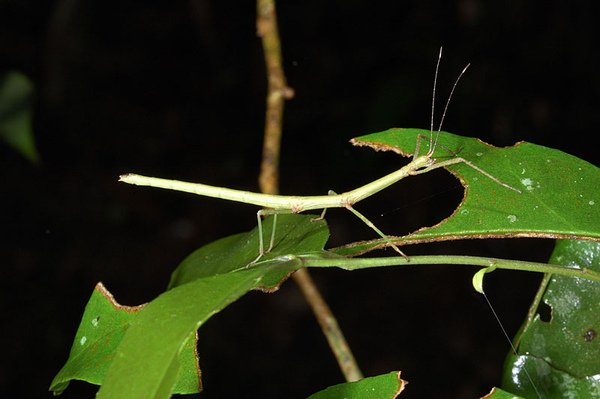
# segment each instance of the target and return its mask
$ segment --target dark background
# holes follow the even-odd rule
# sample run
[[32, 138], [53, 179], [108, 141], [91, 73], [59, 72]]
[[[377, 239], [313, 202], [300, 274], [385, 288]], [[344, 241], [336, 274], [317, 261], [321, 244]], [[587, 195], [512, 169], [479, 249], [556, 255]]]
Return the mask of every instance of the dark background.
[[[192, 250], [220, 237], [255, 227], [254, 207], [159, 190], [136, 188], [117, 183], [119, 173], [136, 172], [256, 191], [261, 147], [266, 82], [260, 42], [256, 36], [254, 2], [215, 1], [0, 1], [0, 73], [15, 68], [27, 74], [36, 85], [34, 128], [42, 163], [34, 167], [5, 144], [0, 144], [2, 260], [2, 352], [0, 363], [0, 397], [49, 397], [48, 384], [66, 359], [85, 304], [96, 282], [103, 281], [121, 304], [134, 305], [150, 301], [165, 289], [171, 271]], [[477, 1], [280, 1], [278, 11], [286, 74], [297, 95], [286, 107], [282, 148], [281, 193], [317, 194], [353, 188], [398, 168], [405, 161], [394, 155], [353, 148], [346, 142], [352, 137], [393, 127], [429, 127], [432, 79], [438, 47], [444, 45], [438, 102], [441, 106], [456, 76], [468, 61], [473, 65], [459, 85], [443, 129], [503, 146], [522, 140], [557, 148], [597, 164], [597, 147], [593, 142], [598, 119], [597, 2]], [[366, 376], [399, 369], [410, 383], [402, 398], [476, 398], [498, 383], [508, 345], [484, 301], [470, 286], [472, 268], [437, 267], [350, 272], [316, 270], [312, 273], [334, 311]], [[206, 397], [301, 398], [343, 379], [315, 322], [292, 280], [276, 294], [251, 293], [209, 321], [201, 331], [199, 351]], [[358, 205], [385, 233], [400, 234], [437, 222], [451, 213], [463, 194], [458, 182], [441, 170], [404, 181]], [[534, 294], [539, 275], [501, 271], [488, 278], [486, 288], [510, 335], [516, 331]], [[544, 261], [553, 247], [549, 240], [463, 241], [405, 249], [407, 253], [454, 253]], [[347, 212], [335, 209], [327, 215], [332, 231], [329, 247], [373, 237], [373, 233]], [[63, 394], [63, 398], [92, 398], [97, 388], [77, 381]]]

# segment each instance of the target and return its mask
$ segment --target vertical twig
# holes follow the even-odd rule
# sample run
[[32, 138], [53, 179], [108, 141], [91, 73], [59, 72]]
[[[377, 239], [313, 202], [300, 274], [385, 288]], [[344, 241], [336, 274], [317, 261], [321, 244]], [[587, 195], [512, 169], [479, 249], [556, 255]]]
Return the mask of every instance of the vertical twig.
[[281, 50], [277, 24], [274, 0], [257, 0], [257, 33], [262, 41], [267, 72], [268, 84], [264, 141], [259, 184], [262, 192], [273, 194], [278, 194], [280, 145], [282, 130], [282, 122], [285, 100], [293, 98], [294, 92], [287, 85], [282, 65]]
[[340, 328], [335, 317], [318, 290], [307, 269], [300, 269], [293, 275], [295, 280], [314, 313], [333, 353], [344, 376], [346, 381], [350, 382], [359, 380], [363, 378], [362, 373]]
[[[268, 79], [268, 86], [265, 129], [262, 160], [259, 181], [261, 191], [270, 194], [276, 194], [280, 191], [278, 187], [279, 175], [279, 160], [283, 113], [285, 100], [293, 97], [293, 90], [287, 86], [282, 64], [281, 50], [275, 8], [275, 0], [257, 0], [257, 34], [262, 40]], [[332, 312], [320, 294], [306, 269], [301, 269], [294, 274], [294, 278], [312, 309], [322, 329], [347, 381], [355, 381], [362, 378], [362, 374]]]
[[543, 297], [546, 292], [547, 287], [552, 278], [552, 273], [544, 273], [544, 276], [539, 286], [535, 296], [528, 310], [527, 315], [525, 321], [521, 326], [515, 335], [512, 341], [514, 347], [517, 348], [519, 347], [522, 336], [526, 332], [533, 322], [539, 310], [538, 308], [542, 301]]

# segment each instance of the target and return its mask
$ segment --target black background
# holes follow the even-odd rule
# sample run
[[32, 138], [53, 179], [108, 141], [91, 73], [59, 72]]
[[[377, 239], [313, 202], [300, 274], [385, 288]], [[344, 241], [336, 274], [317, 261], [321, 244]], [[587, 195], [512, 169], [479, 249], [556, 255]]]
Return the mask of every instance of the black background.
[[[191, 250], [220, 237], [255, 227], [254, 207], [176, 193], [131, 187], [116, 182], [119, 173], [136, 172], [256, 191], [263, 125], [266, 81], [260, 42], [255, 33], [255, 4], [250, 1], [89, 1], [38, 2], [22, 0], [0, 2], [0, 73], [15, 68], [30, 76], [36, 87], [34, 129], [42, 163], [34, 167], [5, 144], [0, 144], [2, 337], [0, 397], [49, 397], [48, 384], [66, 359], [84, 307], [96, 282], [103, 281], [122, 305], [146, 303], [165, 289], [171, 271]], [[321, 194], [353, 188], [398, 168], [405, 161], [394, 155], [353, 148], [346, 141], [355, 136], [396, 126], [429, 128], [432, 77], [439, 47], [444, 46], [438, 102], [441, 106], [456, 76], [468, 61], [473, 65], [458, 86], [443, 129], [503, 146], [522, 140], [557, 148], [597, 164], [598, 81], [596, 2], [476, 1], [280, 1], [278, 11], [286, 75], [297, 96], [286, 107], [282, 148], [281, 192], [287, 194]], [[399, 369], [410, 383], [402, 397], [476, 398], [498, 383], [508, 346], [483, 299], [470, 286], [472, 268], [438, 267], [360, 271], [316, 270], [312, 273], [334, 311], [366, 376]], [[274, 295], [251, 293], [212, 319], [201, 329], [199, 350], [206, 397], [302, 398], [342, 379], [320, 331], [294, 283], [289, 281]], [[440, 221], [456, 207], [463, 193], [455, 179], [440, 171], [401, 182], [357, 206], [385, 232], [398, 235]], [[518, 328], [540, 278], [536, 275], [501, 271], [486, 279], [488, 293], [511, 335]], [[407, 254], [454, 253], [544, 261], [553, 247], [549, 240], [520, 240], [459, 242], [406, 248]], [[345, 210], [328, 212], [332, 233], [329, 247], [373, 237], [373, 233]], [[93, 397], [96, 387], [74, 381], [63, 398]]]

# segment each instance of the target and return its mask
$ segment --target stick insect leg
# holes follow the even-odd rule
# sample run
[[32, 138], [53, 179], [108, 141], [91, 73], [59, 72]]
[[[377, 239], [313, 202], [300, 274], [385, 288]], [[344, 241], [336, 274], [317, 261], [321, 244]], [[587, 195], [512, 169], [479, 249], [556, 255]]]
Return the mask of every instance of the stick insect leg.
[[320, 215], [317, 217], [311, 219], [312, 222], [316, 222], [324, 219], [326, 212], [327, 208], [324, 208]]
[[399, 249], [392, 241], [389, 236], [385, 234], [379, 229], [367, 218], [355, 209], [350, 205], [345, 205], [345, 207], [372, 229], [381, 237], [397, 252], [401, 255], [408, 261], [411, 259]]
[[418, 174], [425, 173], [438, 168], [460, 163], [463, 163], [479, 172], [493, 181], [507, 188], [520, 194], [522, 192], [515, 188], [495, 177], [481, 168], [477, 166], [469, 161], [461, 157], [457, 157], [455, 158], [435, 163], [421, 170], [415, 172], [414, 174]]
[[262, 217], [264, 214], [264, 210], [260, 209], [257, 213], [257, 222], [259, 238], [259, 253], [257, 257], [249, 264], [253, 264], [257, 262], [264, 254], [263, 234], [262, 225]]
[[[269, 252], [272, 250], [274, 243], [276, 229], [277, 219], [277, 214], [282, 212], [269, 209], [262, 209], [257, 212], [257, 222], [259, 238], [259, 253], [256, 259], [249, 264], [255, 264], [264, 254]], [[270, 240], [269, 247], [265, 252], [264, 248], [264, 241], [262, 223], [262, 216], [273, 215], [273, 223]]]
[[273, 221], [271, 235], [270, 239], [269, 246], [266, 252], [270, 252], [272, 249], [274, 245], [275, 233], [276, 233], [277, 217], [277, 215], [279, 214], [275, 213], [273, 215]]
[[[320, 216], [313, 218], [310, 220], [313, 222], [319, 221], [324, 219], [327, 209], [328, 208], [324, 208], [321, 213]], [[337, 193], [332, 190], [328, 190], [328, 195], [337, 195]]]

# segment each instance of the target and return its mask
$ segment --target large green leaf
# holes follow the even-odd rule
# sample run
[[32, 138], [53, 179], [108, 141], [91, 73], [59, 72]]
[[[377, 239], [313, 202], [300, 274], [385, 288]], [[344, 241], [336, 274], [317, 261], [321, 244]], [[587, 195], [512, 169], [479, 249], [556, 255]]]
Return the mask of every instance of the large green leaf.
[[[105, 397], [126, 397], [155, 398], [168, 397], [173, 393], [194, 393], [201, 389], [200, 371], [196, 351], [196, 330], [209, 318], [253, 288], [273, 292], [285, 277], [301, 265], [293, 254], [301, 256], [320, 254], [329, 236], [325, 221], [312, 222], [313, 215], [279, 215], [273, 249], [255, 264], [250, 263], [256, 258], [258, 247], [258, 234], [256, 228], [249, 232], [224, 238], [200, 248], [183, 261], [173, 275], [170, 290], [146, 305], [135, 307], [120, 306], [102, 284], [98, 284], [87, 305], [68, 360], [52, 382], [50, 389], [58, 394], [66, 388], [70, 380], [77, 379], [104, 386], [101, 391]], [[271, 238], [272, 218], [267, 218], [263, 224], [265, 236]]]
[[[582, 279], [557, 276], [552, 277], [541, 300], [550, 308], [549, 320], [543, 321], [538, 313], [531, 323], [525, 326], [524, 330], [516, 342], [518, 353], [509, 355], [506, 363], [502, 387], [507, 390], [529, 398], [538, 398], [535, 388], [531, 385], [530, 378], [543, 398], [547, 399], [572, 397], [577, 398], [585, 398], [600, 397], [600, 294], [600, 283]], [[550, 261], [570, 267], [584, 267], [600, 271], [600, 244], [587, 241], [570, 241], [564, 240], [557, 243]]]
[[[72, 346], [68, 360], [52, 381], [50, 388], [55, 394], [59, 394], [66, 389], [71, 380], [80, 380], [99, 385], [103, 382], [107, 372], [115, 356], [116, 351], [132, 321], [144, 305], [132, 307], [120, 305], [102, 283], [98, 283], [86, 307]], [[177, 393], [191, 393], [198, 392], [201, 386], [198, 362], [195, 349], [196, 345], [196, 339], [190, 339], [177, 360], [182, 364], [181, 371], [173, 391]]]
[[30, 161], [35, 163], [39, 161], [39, 157], [35, 146], [32, 128], [32, 107], [33, 85], [29, 79], [20, 72], [13, 71], [6, 74], [0, 81], [0, 137], [9, 144]]
[[[294, 263], [270, 261], [269, 264], [224, 274], [198, 279], [168, 291], [149, 303], [132, 322], [117, 351], [118, 355], [113, 362], [98, 394], [98, 398], [122, 398], [135, 399], [166, 398], [170, 397], [178, 370], [182, 367], [177, 358], [186, 342], [205, 321], [252, 289], [258, 288], [269, 290], [276, 288], [272, 281], [276, 279], [281, 280], [295, 270]], [[264, 280], [272, 280], [267, 285]]]
[[[205, 277], [199, 277], [203, 270], [195, 270], [206, 265], [201, 255], [186, 261], [184, 269], [175, 280], [174, 287], [145, 306], [132, 321], [116, 351], [115, 357], [98, 394], [98, 398], [125, 398], [132, 399], [169, 398], [172, 392], [178, 372], [188, 375], [190, 365], [181, 363], [178, 357], [199, 327], [211, 317], [252, 289], [257, 289], [269, 292], [276, 290], [281, 282], [301, 265], [296, 256], [321, 252], [327, 239], [327, 233], [324, 222], [311, 223], [309, 215], [280, 215], [281, 229], [279, 225], [273, 249], [269, 255], [255, 264], [248, 264], [255, 257], [258, 246], [255, 237], [256, 229], [243, 236], [239, 235], [220, 240], [209, 245], [215, 259], [231, 258], [224, 271], [216, 267]], [[301, 236], [305, 238], [304, 252], [297, 252], [285, 243], [287, 235], [297, 235], [303, 228]], [[254, 249], [233, 245], [238, 239], [250, 241]], [[265, 236], [270, 237], [270, 223], [265, 224]], [[183, 278], [190, 282], [183, 283]]]
[[342, 398], [351, 399], [395, 399], [405, 389], [407, 382], [401, 379], [399, 370], [387, 374], [365, 378], [355, 382], [344, 383], [332, 386], [324, 390], [311, 395], [308, 399], [338, 399]]
[[[471, 238], [501, 238], [522, 237], [571, 238], [600, 240], [600, 199], [597, 194], [600, 183], [600, 169], [589, 163], [557, 150], [525, 142], [506, 148], [496, 148], [477, 139], [463, 137], [440, 131], [438, 145], [433, 156], [440, 162], [453, 158], [453, 152], [510, 186], [521, 191], [520, 194], [505, 187], [463, 162], [445, 167], [458, 178], [465, 188], [465, 194], [462, 202], [453, 214], [435, 226], [423, 228], [396, 240], [399, 244], [409, 244], [422, 242]], [[418, 139], [419, 134], [428, 137], [428, 132], [416, 129], [390, 129], [383, 132], [363, 136], [352, 140], [355, 145], [372, 147], [377, 150], [394, 151], [406, 157], [414, 153], [417, 140], [421, 143], [420, 154], [425, 154], [429, 147], [429, 139]], [[359, 253], [386, 244], [381, 239], [367, 243], [358, 244], [336, 251], [341, 254]]]

